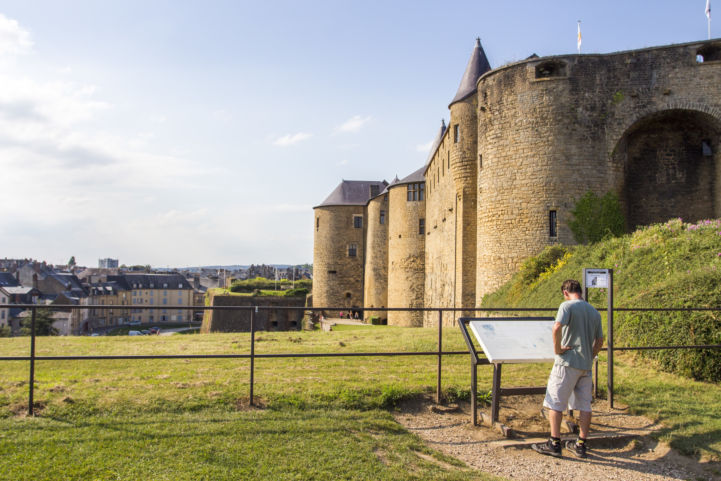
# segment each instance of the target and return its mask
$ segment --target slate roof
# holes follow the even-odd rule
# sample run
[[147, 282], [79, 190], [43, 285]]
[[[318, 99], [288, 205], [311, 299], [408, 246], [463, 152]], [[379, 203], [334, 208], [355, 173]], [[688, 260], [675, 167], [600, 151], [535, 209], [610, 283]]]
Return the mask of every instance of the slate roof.
[[475, 47], [470, 58], [462, 79], [458, 90], [455, 96], [449, 105], [449, 108], [453, 104], [466, 98], [475, 92], [477, 88], [477, 82], [481, 75], [491, 70], [488, 60], [480, 42], [480, 38], [477, 38]]
[[116, 276], [108, 275], [108, 283], [117, 282], [121, 288], [132, 289], [192, 289], [192, 287], [185, 277], [179, 274], [126, 274]]
[[[381, 181], [357, 181], [343, 180], [329, 196], [320, 204], [314, 207], [337, 206], [350, 205], [366, 205], [369, 200], [382, 192], [388, 184], [385, 180]], [[371, 187], [377, 188], [377, 193], [372, 193]]]
[[26, 295], [33, 291], [34, 287], [12, 286], [2, 286], [4, 291], [11, 295]]
[[5, 272], [0, 272], [0, 286], [5, 287], [15, 287], [19, 285], [13, 273]]
[[425, 182], [425, 177], [424, 173], [426, 169], [425, 164], [424, 166], [415, 171], [409, 175], [405, 177], [399, 181], [393, 186], [398, 185], [413, 183]]
[[440, 145], [447, 128], [443, 119], [442, 118], [442, 123], [438, 133], [431, 146], [426, 162], [425, 166], [427, 168], [434, 156]]

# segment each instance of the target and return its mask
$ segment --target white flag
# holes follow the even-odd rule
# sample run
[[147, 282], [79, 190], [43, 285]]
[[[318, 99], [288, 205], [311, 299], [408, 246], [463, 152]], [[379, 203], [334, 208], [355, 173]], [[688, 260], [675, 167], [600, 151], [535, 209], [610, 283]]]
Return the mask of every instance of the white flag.
[[711, 13], [710, 0], [707, 0], [706, 4], [705, 13], [708, 19], [710, 20], [711, 18]]
[[[580, 25], [580, 20], [578, 23], [577, 46], [577, 47], [579, 54], [581, 51], [582, 39]], [[706, 0], [708, 1], [710, 0]]]

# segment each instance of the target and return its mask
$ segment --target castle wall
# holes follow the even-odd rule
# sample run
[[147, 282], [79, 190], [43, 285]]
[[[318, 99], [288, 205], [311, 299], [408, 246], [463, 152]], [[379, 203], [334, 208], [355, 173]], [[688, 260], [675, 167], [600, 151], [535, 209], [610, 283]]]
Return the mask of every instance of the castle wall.
[[364, 287], [364, 319], [377, 315], [380, 319], [387, 319], [387, 313], [383, 311], [374, 311], [369, 308], [376, 307], [388, 307], [388, 227], [390, 222], [388, 194], [384, 194], [369, 201], [367, 208], [367, 216], [366, 261]]
[[[450, 166], [450, 157], [452, 141], [448, 128], [426, 172], [426, 219], [425, 262], [426, 269], [425, 284], [425, 307], [454, 307], [456, 296], [455, 290], [456, 280], [456, 254], [455, 243], [457, 223], [457, 215], [456, 190]], [[437, 312], [424, 312], [423, 326], [428, 327], [437, 326], [438, 318]], [[444, 325], [449, 325], [453, 322], [454, 314], [444, 312], [443, 317]]]
[[[719, 215], [719, 181], [718, 128], [721, 117], [721, 60], [696, 63], [696, 53], [709, 42], [639, 50], [608, 55], [578, 55], [540, 59], [518, 63], [487, 73], [478, 82], [478, 152], [483, 158], [478, 174], [477, 302], [508, 279], [526, 257], [536, 254], [545, 246], [557, 242], [571, 244], [575, 242], [567, 224], [576, 200], [590, 189], [600, 195], [615, 189], [625, 200], [626, 183], [638, 166], [633, 164], [634, 150], [647, 150], [652, 144], [654, 152], [641, 155], [641, 161], [662, 171], [663, 175], [636, 179], [651, 192], [650, 184], [684, 168], [680, 164], [686, 153], [666, 161], [668, 149], [685, 149], [681, 140], [664, 147], [653, 140], [660, 130], [652, 129], [640, 139], [632, 135], [653, 116], [681, 110], [691, 112], [712, 145], [713, 155], [703, 168], [715, 181], [698, 188], [713, 196], [714, 215]], [[635, 221], [642, 223], [677, 214], [657, 198], [656, 206]], [[557, 236], [550, 236], [549, 213], [552, 209], [557, 212]], [[692, 208], [691, 216], [705, 216], [709, 209], [700, 204]], [[695, 189], [688, 184], [670, 196], [680, 198]], [[633, 199], [634, 204], [645, 203], [646, 197]], [[637, 205], [625, 205], [630, 213]]]
[[[314, 285], [323, 287], [314, 290], [313, 305], [319, 307], [342, 307], [347, 309], [353, 307], [362, 307], [363, 299], [365, 236], [367, 221], [365, 214], [365, 206], [323, 206], [314, 209], [315, 220], [314, 229]], [[363, 216], [363, 228], [354, 228], [354, 216]], [[355, 256], [349, 255], [349, 247], [353, 243], [356, 247]], [[335, 315], [340, 311], [329, 311], [325, 315]]]
[[[226, 306], [249, 307], [253, 306], [278, 307], [298, 307], [298, 309], [263, 309], [253, 314], [253, 326], [255, 331], [277, 331], [300, 330], [304, 313], [305, 297], [254, 296], [222, 295], [210, 294], [210, 306]], [[228, 310], [221, 309], [217, 310], [205, 310], [200, 333], [221, 332], [250, 332], [250, 325], [251, 309]]]
[[[407, 201], [407, 184], [395, 184], [389, 188], [389, 196], [390, 216], [393, 220], [389, 225], [388, 258], [389, 271], [388, 276], [388, 307], [396, 308], [401, 307], [424, 307], [425, 261], [424, 253], [425, 235], [419, 233], [419, 219], [425, 219], [425, 201]], [[423, 312], [389, 311], [388, 316], [388, 324], [400, 326], [423, 326]]]

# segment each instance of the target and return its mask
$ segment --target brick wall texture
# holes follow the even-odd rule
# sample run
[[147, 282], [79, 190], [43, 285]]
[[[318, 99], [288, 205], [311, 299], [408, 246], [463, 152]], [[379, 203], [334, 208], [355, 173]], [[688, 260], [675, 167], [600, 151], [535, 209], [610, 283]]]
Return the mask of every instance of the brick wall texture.
[[[314, 234], [314, 296], [316, 304], [347, 306], [347, 292], [355, 302], [378, 307], [386, 291], [387, 307], [478, 307], [484, 296], [507, 281], [525, 259], [553, 243], [574, 244], [568, 224], [576, 201], [589, 190], [601, 195], [613, 190], [621, 199], [629, 229], [675, 217], [691, 221], [721, 215], [721, 41], [713, 40], [600, 55], [572, 55], [530, 59], [491, 70], [478, 79], [476, 93], [451, 105], [449, 126], [425, 169], [426, 202], [407, 202], [405, 185], [391, 185], [388, 201], [373, 200], [366, 206], [315, 209], [322, 228]], [[423, 314], [389, 313], [389, 324], [435, 326], [438, 316], [436, 312]], [[351, 211], [370, 218], [377, 215], [385, 201], [387, 228], [352, 229]], [[364, 258], [347, 259], [347, 243], [353, 241], [366, 246]], [[556, 212], [557, 230], [553, 236], [549, 222], [551, 210]], [[426, 235], [418, 235], [418, 218], [425, 218]], [[454, 316], [446, 314], [443, 322], [453, 322]], [[326, 271], [336, 269], [332, 278]]]

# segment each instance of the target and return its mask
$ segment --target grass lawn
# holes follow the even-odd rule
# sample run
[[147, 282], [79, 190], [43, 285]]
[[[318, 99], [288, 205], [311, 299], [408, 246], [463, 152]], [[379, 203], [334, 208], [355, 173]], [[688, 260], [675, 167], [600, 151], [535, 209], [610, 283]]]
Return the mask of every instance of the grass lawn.
[[[394, 422], [388, 410], [407, 397], [435, 392], [437, 358], [433, 357], [256, 359], [255, 394], [263, 409], [248, 409], [249, 361], [242, 359], [67, 361], [37, 361], [35, 398], [40, 416], [26, 419], [28, 362], [0, 362], [0, 479], [342, 479], [493, 479], [462, 468], [429, 462], [415, 454], [423, 452], [452, 465], [454, 461], [426, 449], [418, 439]], [[669, 427], [660, 436], [688, 453], [721, 459], [721, 388], [715, 384], [698, 383], [634, 365], [629, 357], [617, 357], [617, 398]], [[380, 326], [332, 332], [257, 332], [256, 353], [411, 351], [435, 350], [437, 330]], [[37, 355], [249, 353], [248, 333], [175, 336], [37, 338]], [[468, 355], [443, 358], [443, 389], [451, 396], [467, 396], [470, 380]], [[504, 385], [544, 385], [549, 369], [547, 364], [509, 365], [504, 368]], [[29, 353], [29, 338], [4, 338], [0, 340], [1, 355], [20, 356]], [[444, 329], [444, 350], [463, 350], [464, 346], [458, 327]], [[479, 367], [479, 385], [482, 392], [491, 389], [491, 368]]]

